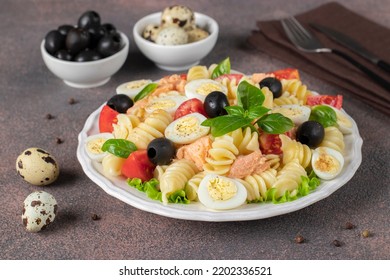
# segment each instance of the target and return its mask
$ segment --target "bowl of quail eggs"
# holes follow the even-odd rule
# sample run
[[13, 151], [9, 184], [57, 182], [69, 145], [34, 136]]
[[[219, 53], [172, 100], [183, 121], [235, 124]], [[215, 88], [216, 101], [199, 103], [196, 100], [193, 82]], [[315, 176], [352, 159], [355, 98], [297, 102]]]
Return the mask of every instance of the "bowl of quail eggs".
[[161, 12], [153, 13], [142, 18], [134, 24], [133, 33], [134, 41], [141, 52], [161, 69], [169, 71], [179, 71], [186, 70], [195, 65], [211, 51], [215, 45], [218, 37], [219, 27], [216, 21], [212, 18], [204, 14], [193, 12], [190, 8], [180, 5], [167, 7]]
[[44, 62], [50, 71], [56, 76], [63, 80], [68, 86], [79, 88], [90, 88], [103, 85], [109, 81], [111, 77], [122, 67], [126, 60], [129, 49], [129, 39], [124, 33], [119, 31], [112, 23], [102, 23], [100, 16], [96, 11], [86, 11], [78, 18], [77, 25], [64, 24], [48, 32], [40, 44], [41, 52]]

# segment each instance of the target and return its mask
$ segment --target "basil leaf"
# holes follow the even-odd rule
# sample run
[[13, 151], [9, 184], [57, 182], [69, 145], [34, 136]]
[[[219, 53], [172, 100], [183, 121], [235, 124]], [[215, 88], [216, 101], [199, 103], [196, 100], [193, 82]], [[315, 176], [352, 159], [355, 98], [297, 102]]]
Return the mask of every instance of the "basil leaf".
[[[233, 131], [239, 128], [249, 125], [252, 121], [248, 118], [241, 117], [233, 115], [223, 115], [225, 116], [221, 116], [211, 119], [207, 120], [202, 123], [202, 125], [207, 126], [211, 126], [211, 132], [212, 136], [217, 137], [221, 136], [225, 134]], [[207, 122], [206, 124], [204, 123]]]
[[253, 120], [258, 118], [262, 116], [267, 113], [267, 112], [271, 110], [267, 108], [262, 106], [259, 106], [255, 107], [251, 107], [249, 108], [247, 116], [251, 119]]
[[220, 62], [217, 66], [213, 71], [211, 75], [211, 79], [214, 79], [224, 74], [230, 74], [231, 66], [230, 62], [230, 58], [228, 56], [227, 58]]
[[227, 111], [227, 112], [229, 115], [242, 116], [244, 115], [244, 109], [242, 107], [238, 106], [234, 105], [236, 106], [227, 106], [223, 108]]
[[319, 122], [324, 128], [332, 126], [335, 126], [337, 123], [337, 116], [335, 112], [331, 107], [323, 105], [319, 105], [312, 108], [312, 110], [309, 119], [310, 120]]
[[137, 150], [137, 149], [136, 145], [132, 142], [124, 139], [109, 139], [104, 143], [102, 147], [102, 151], [106, 152], [106, 151], [118, 157], [125, 158], [127, 158], [132, 152]]
[[263, 131], [272, 134], [280, 134], [284, 133], [288, 131], [293, 127], [293, 123], [292, 120], [286, 117], [279, 113], [271, 113], [273, 114], [269, 114], [265, 115], [257, 121], [257, 123]]
[[138, 100], [142, 99], [148, 95], [155, 90], [158, 85], [157, 83], [151, 83], [147, 85], [134, 97], [134, 102], [138, 101]]
[[250, 110], [248, 109], [252, 107], [257, 107], [262, 105], [265, 99], [264, 95], [260, 89], [252, 85], [246, 81], [242, 81], [239, 85], [237, 91], [237, 93], [238, 105], [243, 107], [245, 111], [246, 110]]

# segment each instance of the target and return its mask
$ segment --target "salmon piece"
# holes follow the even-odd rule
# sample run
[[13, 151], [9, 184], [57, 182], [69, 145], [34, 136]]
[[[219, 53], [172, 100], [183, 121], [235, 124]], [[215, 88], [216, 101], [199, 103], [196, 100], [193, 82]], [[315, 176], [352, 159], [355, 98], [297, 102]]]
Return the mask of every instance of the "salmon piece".
[[242, 179], [249, 175], [255, 174], [259, 174], [266, 170], [270, 168], [269, 163], [266, 162], [266, 157], [262, 155], [261, 151], [259, 150], [246, 155], [239, 155], [233, 163], [227, 176], [231, 178], [238, 178]]
[[175, 90], [181, 93], [184, 93], [184, 87], [186, 83], [186, 80], [182, 79], [182, 78], [180, 75], [175, 74], [168, 76], [167, 76], [159, 80], [159, 86], [167, 86], [167, 85], [172, 88], [169, 90]]
[[211, 147], [212, 142], [209, 136], [205, 136], [201, 138], [190, 144], [182, 146], [177, 150], [176, 157], [179, 159], [187, 159], [195, 163], [199, 170], [203, 171], [203, 164], [207, 161], [204, 159], [206, 159], [208, 152]]
[[251, 78], [254, 84], [258, 84], [259, 82], [265, 78], [270, 77], [272, 77], [276, 76], [274, 74], [266, 73], [254, 73]]

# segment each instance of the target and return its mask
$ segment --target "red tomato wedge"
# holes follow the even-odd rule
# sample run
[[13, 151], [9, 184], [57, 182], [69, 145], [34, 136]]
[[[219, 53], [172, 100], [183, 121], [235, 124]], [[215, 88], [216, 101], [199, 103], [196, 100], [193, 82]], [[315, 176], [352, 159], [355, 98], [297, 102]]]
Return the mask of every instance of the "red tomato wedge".
[[280, 80], [283, 79], [297, 79], [299, 80], [300, 78], [298, 69], [290, 68], [284, 68], [286, 69], [281, 69], [276, 71], [270, 72], [270, 74], [274, 74], [276, 78]]
[[149, 159], [147, 155], [147, 150], [138, 150], [131, 153], [124, 163], [121, 170], [122, 174], [128, 178], [138, 178], [143, 181], [147, 181], [153, 178], [153, 173], [155, 166]]
[[100, 113], [99, 118], [99, 129], [100, 133], [107, 132], [111, 133], [113, 132], [113, 128], [112, 124], [118, 123], [117, 122], [117, 116], [119, 113], [111, 108], [107, 105], [104, 105]]
[[265, 154], [278, 154], [276, 155], [282, 154], [281, 146], [282, 144], [281, 139], [280, 139], [278, 134], [270, 134], [262, 132], [259, 138], [260, 142], [260, 148], [262, 153]]
[[199, 113], [207, 117], [206, 113], [204, 109], [202, 101], [196, 98], [192, 98], [182, 103], [177, 109], [175, 113], [174, 120], [191, 113]]
[[338, 109], [341, 109], [343, 101], [343, 96], [341, 95], [331, 96], [333, 95], [311, 95], [313, 96], [308, 96], [307, 101], [307, 105], [311, 106], [318, 105], [326, 104], [334, 107]]
[[235, 79], [237, 85], [239, 81], [240, 81], [243, 76], [243, 74], [238, 74], [239, 73], [235, 74], [224, 74], [214, 79], [217, 81], [221, 81], [225, 78], [228, 78], [231, 82], [231, 80]]

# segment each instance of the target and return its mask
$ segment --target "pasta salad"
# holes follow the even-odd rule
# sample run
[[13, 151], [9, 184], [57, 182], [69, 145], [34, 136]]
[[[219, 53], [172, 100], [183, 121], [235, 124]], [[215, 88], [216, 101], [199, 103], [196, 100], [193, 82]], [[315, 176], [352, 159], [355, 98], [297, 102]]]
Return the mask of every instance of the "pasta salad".
[[352, 133], [352, 122], [342, 110], [342, 95], [322, 95], [311, 91], [301, 80], [297, 69], [284, 69], [266, 73], [260, 72], [248, 75], [231, 71], [230, 60], [226, 59], [217, 64], [192, 66], [186, 74], [166, 76], [155, 82], [146, 79], [128, 82], [117, 87], [117, 93], [105, 103], [99, 114], [99, 133], [86, 138], [84, 147], [91, 160], [101, 165], [103, 172], [107, 177], [118, 176], [125, 178], [129, 186], [145, 193], [151, 199], [160, 201], [164, 204], [175, 203], [199, 203], [209, 210], [224, 210], [233, 209], [248, 203], [281, 203], [294, 200], [306, 195], [318, 187], [322, 180], [331, 180], [339, 175], [344, 166], [344, 135]]

